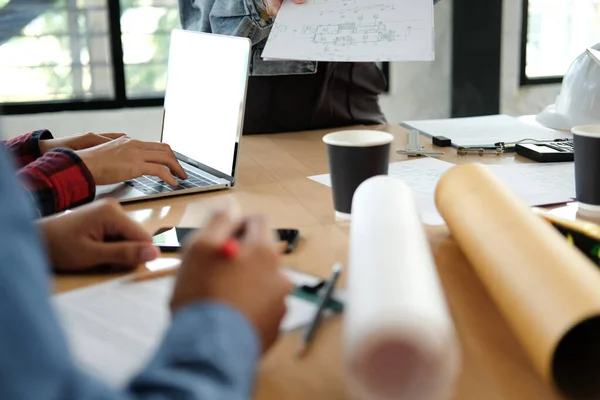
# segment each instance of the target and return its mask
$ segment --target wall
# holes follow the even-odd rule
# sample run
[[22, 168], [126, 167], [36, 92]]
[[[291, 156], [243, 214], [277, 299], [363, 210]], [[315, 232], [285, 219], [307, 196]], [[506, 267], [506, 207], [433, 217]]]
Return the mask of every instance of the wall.
[[[382, 107], [390, 123], [396, 123], [406, 119], [449, 117], [450, 113], [450, 94], [451, 82], [450, 78], [451, 58], [451, 12], [452, 0], [445, 0], [435, 6], [436, 44], [436, 61], [430, 62], [392, 63], [391, 68], [391, 93], [382, 97], [381, 101]], [[133, 137], [145, 140], [159, 140], [162, 114], [162, 108], [135, 109], [83, 112], [67, 112], [59, 113], [7, 116], [2, 118], [2, 131], [5, 136], [14, 136], [24, 132], [39, 128], [48, 128], [57, 136], [62, 136], [89, 131], [100, 132], [125, 132]]]
[[539, 85], [520, 87], [520, 74], [522, 11], [522, 0], [504, 0], [503, 11], [502, 55], [501, 82], [501, 112], [507, 114], [515, 116], [533, 114], [537, 114], [547, 106], [553, 104], [560, 90], [560, 84], [546, 85]]
[[398, 123], [404, 120], [442, 118], [449, 118], [451, 111], [451, 79], [452, 49], [451, 45], [452, 35], [452, 0], [444, 0], [435, 6], [435, 18], [436, 54], [434, 62], [417, 62], [395, 63], [391, 65], [391, 94], [383, 97], [381, 101], [381, 105], [390, 123]]

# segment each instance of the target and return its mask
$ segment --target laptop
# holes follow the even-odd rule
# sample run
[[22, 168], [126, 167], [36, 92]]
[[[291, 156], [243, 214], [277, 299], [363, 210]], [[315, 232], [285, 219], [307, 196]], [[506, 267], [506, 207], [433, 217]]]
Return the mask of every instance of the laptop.
[[235, 183], [236, 169], [243, 124], [251, 46], [250, 39], [176, 29], [171, 34], [161, 136], [161, 142], [169, 145], [189, 177], [185, 180], [178, 179], [178, 187], [173, 187], [155, 176], [145, 176], [115, 185], [98, 186], [96, 198], [111, 197], [123, 202], [231, 188]]

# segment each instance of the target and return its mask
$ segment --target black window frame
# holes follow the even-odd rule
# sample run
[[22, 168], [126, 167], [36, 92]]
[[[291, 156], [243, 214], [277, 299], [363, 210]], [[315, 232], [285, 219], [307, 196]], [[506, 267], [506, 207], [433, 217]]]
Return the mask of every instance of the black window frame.
[[[126, 88], [125, 66], [123, 60], [123, 47], [121, 35], [121, 6], [119, 0], [107, 0], [107, 6], [109, 22], [108, 36], [113, 77], [114, 99], [104, 99], [82, 100], [78, 99], [37, 102], [9, 103], [2, 103], [3, 115], [14, 115], [44, 113], [67, 111], [87, 111], [132, 108], [151, 107], [162, 107], [164, 103], [164, 96], [156, 97], [128, 98]], [[389, 62], [381, 63], [381, 68], [386, 80], [385, 94], [389, 92], [390, 82], [390, 71]]]
[[528, 77], [526, 72], [527, 60], [527, 49], [529, 25], [529, 0], [522, 0], [522, 18], [521, 41], [521, 54], [520, 77], [520, 86], [529, 86], [553, 84], [560, 84], [563, 80], [563, 76], [553, 76], [533, 78]]

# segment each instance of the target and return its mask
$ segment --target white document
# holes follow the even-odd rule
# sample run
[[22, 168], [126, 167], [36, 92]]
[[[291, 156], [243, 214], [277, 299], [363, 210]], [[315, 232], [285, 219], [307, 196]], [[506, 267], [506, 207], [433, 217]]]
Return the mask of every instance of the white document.
[[[168, 305], [174, 283], [173, 276], [153, 280], [131, 283], [124, 278], [54, 296], [54, 305], [62, 322], [75, 357], [83, 369], [103, 380], [108, 384], [116, 387], [124, 384], [149, 361], [169, 325], [171, 317]], [[281, 331], [288, 332], [307, 325], [312, 320], [317, 308], [315, 304], [289, 295], [286, 300], [287, 312], [280, 327]], [[319, 278], [296, 271], [285, 269], [287, 276], [297, 285], [314, 285], [319, 282]], [[335, 299], [343, 301], [343, 291], [336, 291]]]
[[[487, 166], [501, 181], [519, 197], [530, 206], [538, 206], [563, 203], [571, 201], [575, 198], [574, 169], [574, 163], [556, 163], [492, 165]], [[389, 175], [395, 178], [403, 180], [413, 191], [422, 222], [429, 225], [444, 225], [444, 220], [436, 209], [434, 196], [436, 187], [439, 180], [454, 164], [432, 158], [422, 158], [415, 160], [393, 163], [389, 165]], [[330, 174], [308, 177], [310, 179], [327, 186], [331, 186]]]
[[302, 4], [294, 4], [289, 0], [285, 0], [275, 20], [262, 55], [264, 59], [320, 61], [430, 61], [434, 59], [434, 26], [433, 0], [307, 0]]
[[516, 193], [517, 195], [531, 206], [537, 206], [557, 204], [568, 202], [575, 199], [575, 183], [574, 162], [563, 162], [561, 163], [532, 163], [524, 164], [488, 165], [487, 167]]
[[444, 136], [451, 139], [453, 147], [470, 146], [489, 146], [499, 142], [515, 142], [524, 139], [536, 139], [540, 140], [572, 138], [571, 134], [520, 121], [516, 118], [505, 115], [495, 115], [491, 116], [417, 121], [405, 121], [403, 125], [417, 130], [422, 134], [428, 137], [439, 136]]

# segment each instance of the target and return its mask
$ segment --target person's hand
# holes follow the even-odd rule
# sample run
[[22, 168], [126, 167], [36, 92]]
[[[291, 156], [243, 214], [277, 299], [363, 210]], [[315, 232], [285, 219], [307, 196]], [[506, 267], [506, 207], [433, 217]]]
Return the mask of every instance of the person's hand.
[[[177, 186], [177, 182], [173, 175], [186, 180], [187, 175], [170, 148], [167, 144], [134, 140], [127, 137], [122, 137], [103, 144], [76, 152], [90, 171], [97, 185], [117, 183], [145, 175], [157, 176], [170, 185]], [[165, 167], [169, 167], [171, 174]]]
[[[273, 17], [276, 16], [283, 2], [283, 0], [263, 0], [268, 15]], [[300, 4], [304, 3], [304, 0], [292, 0], [292, 2], [296, 4]]]
[[[185, 244], [182, 263], [171, 301], [171, 309], [175, 312], [182, 307], [191, 303], [204, 300], [222, 302], [240, 311], [253, 325], [262, 344], [263, 353], [269, 348], [278, 336], [280, 323], [285, 313], [285, 298], [292, 288], [291, 283], [280, 270], [281, 258], [281, 251], [271, 228], [262, 217], [256, 216], [241, 220], [233, 216], [230, 212], [223, 211], [215, 214], [205, 228]], [[242, 232], [238, 257], [228, 260], [219, 254], [219, 248], [228, 239], [234, 236]]]
[[156, 259], [160, 253], [152, 243], [152, 237], [138, 224], [129, 218], [116, 201], [108, 199], [94, 202], [86, 206], [78, 208], [71, 212], [56, 216], [44, 218], [38, 221], [39, 227], [46, 244], [50, 260], [56, 271], [79, 271], [95, 267], [108, 265], [124, 268], [134, 268], [142, 263]]
[[62, 138], [39, 140], [39, 146], [41, 154], [44, 154], [53, 149], [60, 148], [67, 148], [76, 151], [85, 149], [109, 142], [113, 140], [125, 136], [125, 133], [106, 133], [98, 134], [89, 132], [84, 134]]

